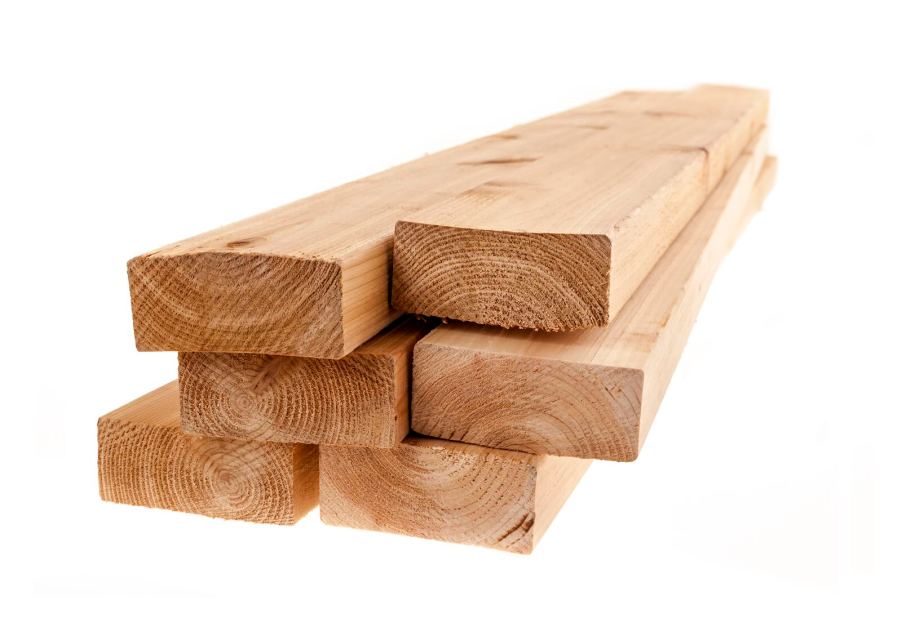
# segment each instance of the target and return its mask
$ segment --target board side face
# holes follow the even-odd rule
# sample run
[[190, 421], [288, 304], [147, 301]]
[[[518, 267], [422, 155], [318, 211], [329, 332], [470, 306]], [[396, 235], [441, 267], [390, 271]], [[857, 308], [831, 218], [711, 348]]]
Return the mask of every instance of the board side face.
[[[323, 359], [262, 355], [206, 353], [180, 353], [179, 358], [180, 395], [183, 429], [191, 434], [272, 442], [351, 445], [389, 448], [398, 444], [403, 437], [398, 430], [399, 406], [407, 407], [407, 376], [397, 372], [394, 358], [389, 354], [352, 354], [340, 359]], [[403, 402], [399, 401], [399, 380], [403, 381]]]
[[564, 113], [553, 119], [554, 126], [579, 127], [605, 131], [605, 148], [647, 150], [651, 152], [659, 150], [668, 150], [689, 152], [696, 151], [704, 153], [708, 161], [708, 175], [706, 185], [709, 193], [717, 183], [751, 137], [756, 127], [760, 128], [764, 120], [753, 115], [751, 111], [737, 118], [706, 115], [693, 115], [663, 111], [646, 110], [633, 114], [613, 109], [579, 109]]
[[319, 505], [319, 447], [315, 445], [301, 444], [296, 444], [292, 446], [292, 471], [293, 493], [293, 521], [297, 521]]
[[607, 323], [611, 256], [611, 241], [605, 234], [537, 234], [455, 227], [403, 221], [397, 224], [392, 295], [393, 306], [405, 312], [500, 326], [559, 331]]
[[516, 451], [590, 459], [633, 461], [638, 455], [644, 374], [641, 369], [527, 357], [434, 343], [427, 337], [415, 347], [412, 407], [412, 429], [420, 434]]
[[355, 251], [349, 256], [341, 260], [341, 324], [344, 337], [345, 350], [352, 351], [379, 337], [378, 333], [400, 316], [390, 305], [390, 281], [392, 265], [392, 244], [389, 230], [386, 239]]
[[779, 164], [778, 159], [774, 156], [768, 156], [765, 159], [754, 188], [752, 198], [757, 209], [756, 211], [761, 209], [764, 201], [773, 189], [777, 179]]
[[146, 254], [133, 259], [127, 264], [136, 344], [140, 351], [156, 350], [255, 353], [337, 358], [349, 353], [342, 325], [342, 285], [340, 264], [314, 259], [276, 256], [249, 252], [222, 252], [207, 251], [169, 255]]
[[156, 427], [175, 428], [179, 427], [178, 386], [177, 381], [172, 381], [105, 415], [101, 420], [124, 420], [130, 423], [150, 425]]
[[685, 346], [689, 339], [694, 322], [719, 266], [751, 219], [760, 209], [764, 200], [774, 184], [777, 164], [773, 157], [764, 158], [763, 151], [749, 154], [746, 169], [737, 179], [733, 197], [726, 205], [709, 240], [697, 261], [696, 266], [683, 288], [695, 292], [682, 294], [666, 317], [666, 328], [662, 328], [656, 342], [645, 363], [649, 374], [657, 378], [647, 383], [643, 395], [646, 405], [641, 418], [639, 440], [640, 448], [648, 433]]
[[412, 379], [413, 352], [416, 341], [429, 331], [421, 325], [415, 325], [415, 334], [401, 337], [403, 344], [387, 357], [395, 389], [394, 394], [394, 405], [395, 411], [393, 432], [390, 437], [392, 446], [396, 446], [408, 435], [410, 427], [410, 402]]
[[[295, 446], [223, 440], [183, 435], [178, 428], [156, 426], [103, 416], [98, 423], [98, 468], [101, 499], [108, 501], [201, 514], [207, 516], [264, 523], [293, 524], [302, 509], [297, 504], [306, 504], [311, 494], [315, 497], [316, 488], [309, 486], [309, 477], [295, 475]], [[299, 478], [308, 482], [299, 486], [295, 481]]]
[[545, 533], [590, 466], [592, 460], [576, 459], [566, 457], [544, 456], [537, 465], [536, 518], [534, 529], [535, 540], [536, 544]]
[[708, 194], [707, 185], [709, 158], [701, 154], [665, 182], [639, 207], [622, 220], [612, 249], [609, 318], [613, 320], [658, 262], [687, 224], [703, 205]]
[[[612, 278], [611, 301], [611, 316], [615, 316], [629, 300], [670, 246], [748, 147], [753, 144], [766, 125], [769, 97], [767, 91], [722, 87], [702, 87], [671, 97], [670, 101], [652, 105], [643, 112], [661, 115], [700, 114], [690, 118], [694, 121], [703, 120], [712, 127], [707, 132], [690, 125], [698, 133], [694, 147], [704, 153], [703, 176], [690, 175], [665, 185], [655, 198], [663, 203], [658, 207], [639, 209], [621, 228], [613, 254], [612, 269], [616, 276]], [[649, 236], [648, 229], [655, 229], [655, 234]]]
[[536, 458], [436, 440], [408, 440], [395, 449], [378, 449], [339, 447], [321, 447], [321, 519], [327, 524], [389, 532], [451, 542], [479, 545], [519, 553], [530, 553], [534, 543], [532, 530], [535, 518]]
[[648, 277], [637, 292], [637, 300], [629, 303], [623, 314], [623, 328], [629, 332], [650, 332], [652, 344], [645, 353], [643, 366], [648, 376], [644, 391], [644, 405], [640, 426], [640, 448], [650, 428], [689, 336], [708, 289], [719, 266], [742, 231], [750, 213], [758, 209], [753, 197], [755, 186], [765, 159], [768, 143], [767, 130], [762, 130], [749, 145], [712, 194], [706, 205], [686, 228], [657, 267]]
[[675, 148], [695, 148], [706, 152], [709, 167], [707, 183], [708, 193], [714, 188], [754, 135], [766, 124], [769, 111], [769, 94], [766, 90], [728, 86], [703, 85], [685, 91], [673, 92], [623, 92], [572, 110], [565, 111], [543, 120], [543, 124], [553, 123], [581, 126], [604, 130], [607, 141], [625, 146], [639, 147], [651, 144]]
[[[584, 110], [621, 114], [634, 114], [658, 116], [695, 116], [702, 115], [710, 117], [736, 119], [750, 113], [758, 117], [766, 118], [769, 110], [769, 91], [761, 89], [723, 85], [704, 84], [683, 91], [624, 91], [609, 97], [595, 101], [583, 106]], [[560, 115], [566, 115], [569, 111]]]

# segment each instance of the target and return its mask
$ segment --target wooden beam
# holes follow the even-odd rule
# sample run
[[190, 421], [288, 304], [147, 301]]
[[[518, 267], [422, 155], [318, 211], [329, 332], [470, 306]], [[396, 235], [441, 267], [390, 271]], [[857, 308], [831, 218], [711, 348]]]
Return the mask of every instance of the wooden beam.
[[172, 382], [98, 419], [98, 461], [100, 496], [106, 501], [195, 513], [215, 517], [265, 523], [292, 524], [318, 504], [318, 455], [316, 446], [260, 443], [242, 440], [224, 440], [185, 435], [179, 430], [178, 385]]
[[511, 166], [508, 174], [402, 218], [396, 225], [392, 301], [402, 311], [484, 324], [552, 331], [567, 331], [605, 325], [616, 316], [645, 277], [766, 120], [768, 97], [764, 91], [702, 87], [682, 93], [629, 93], [553, 117], [540, 124], [568, 131], [593, 131], [605, 137], [596, 141], [569, 141], [554, 157], [545, 152]]
[[[552, 181], [575, 188], [574, 181], [587, 183], [580, 191], [600, 197], [599, 187], [613, 188], [617, 172], [625, 183], [639, 183], [642, 187], [615, 201], [619, 205], [650, 199], [645, 192], [655, 185], [675, 198], [650, 201], [660, 207], [654, 216], [669, 214], [675, 218], [662, 227], [671, 229], [690, 208], [670, 208], [671, 203], [697, 202], [718, 167], [711, 162], [728, 156], [726, 144], [741, 143], [744, 132], [766, 112], [767, 95], [734, 89], [714, 97], [709, 87], [682, 93], [654, 93], [644, 109], [644, 95], [621, 96], [616, 105], [596, 103], [453, 148], [136, 257], [128, 266], [137, 349], [266, 354], [340, 358], [379, 332], [399, 315], [388, 303], [395, 222], [449, 198], [486, 204], [511, 191], [544, 206], [547, 196], [537, 190]], [[636, 225], [658, 240], [638, 257], [623, 251], [624, 264], [641, 264], [666, 244], [666, 229], [658, 236], [660, 225], [637, 216]], [[575, 236], [570, 252], [591, 252], [587, 259], [595, 267], [605, 252], [605, 235]], [[722, 119], [708, 110], [701, 119], [685, 112], [687, 101], [701, 98], [709, 108], [724, 110]], [[761, 109], [743, 112], [740, 104], [710, 103], [716, 99], [743, 101], [749, 96]], [[623, 152], [639, 150], [655, 153], [636, 164]], [[580, 280], [575, 288], [560, 293], [587, 294]], [[612, 301], [616, 310], [620, 287], [614, 287]], [[597, 167], [611, 168], [611, 172], [596, 174]], [[623, 272], [624, 280], [640, 276]], [[729, 140], [720, 134], [731, 131]]]
[[412, 318], [404, 318], [342, 359], [330, 359], [219, 353], [179, 353], [182, 428], [185, 432], [215, 437], [252, 439], [263, 441], [362, 446], [389, 448], [398, 445], [407, 434], [409, 426], [409, 386], [414, 344], [431, 329], [431, 324]]
[[586, 470], [590, 462], [576, 459], [531, 455], [427, 438], [409, 437], [396, 449], [325, 447], [321, 448], [322, 474], [321, 519], [328, 524], [382, 531], [453, 542], [479, 545], [520, 553], [531, 552]]
[[741, 157], [715, 192], [671, 247], [621, 313], [609, 326], [575, 333], [546, 333], [514, 331], [458, 323], [440, 326], [415, 347], [412, 429], [421, 434], [526, 452], [628, 461], [637, 457], [681, 353], [716, 268], [768, 192], [775, 178], [775, 160], [768, 159], [759, 173], [766, 143], [760, 137], [752, 151]]
[[700, 148], [708, 154], [709, 173], [707, 180], [708, 193], [715, 188], [731, 164], [747, 146], [752, 137], [763, 127], [769, 111], [769, 95], [764, 91], [725, 86], [706, 85], [682, 92], [661, 91], [643, 92], [627, 91], [573, 110], [563, 112], [544, 120], [547, 124], [565, 123], [605, 131], [608, 142], [624, 148]]

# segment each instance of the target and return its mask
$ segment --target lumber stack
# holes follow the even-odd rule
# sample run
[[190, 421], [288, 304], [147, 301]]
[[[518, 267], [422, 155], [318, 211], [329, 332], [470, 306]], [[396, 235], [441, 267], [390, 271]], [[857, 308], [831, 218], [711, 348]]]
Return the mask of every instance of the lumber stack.
[[105, 500], [263, 523], [291, 524], [318, 505], [325, 523], [530, 553], [593, 460], [632, 461], [638, 456], [717, 267], [772, 187], [777, 164], [767, 153], [768, 94], [763, 90], [705, 85], [681, 92], [627, 92], [452, 148], [136, 257], [127, 264], [137, 349], [178, 351], [178, 379], [98, 420], [98, 462], [101, 497]]

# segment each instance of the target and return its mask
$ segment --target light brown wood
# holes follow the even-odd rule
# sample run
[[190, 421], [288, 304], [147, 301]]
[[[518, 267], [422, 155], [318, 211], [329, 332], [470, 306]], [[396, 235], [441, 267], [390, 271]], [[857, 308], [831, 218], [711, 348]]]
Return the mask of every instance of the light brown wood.
[[412, 318], [404, 318], [341, 359], [323, 359], [277, 356], [216, 353], [179, 353], [179, 371], [182, 427], [186, 432], [217, 437], [251, 439], [265, 441], [382, 447], [396, 447], [407, 434], [409, 426], [409, 386], [414, 344], [431, 329], [431, 324]]
[[321, 448], [322, 486], [321, 519], [328, 524], [390, 532], [459, 543], [473, 544], [520, 553], [531, 552], [590, 464], [587, 460], [533, 455], [420, 437], [408, 437], [397, 449], [378, 449], [343, 447], [325, 447]]
[[98, 419], [98, 468], [101, 499], [108, 501], [201, 514], [213, 517], [279, 524], [292, 524], [318, 504], [318, 455], [316, 446], [261, 443], [243, 440], [227, 440], [184, 435], [180, 430], [177, 383], [172, 382]]
[[637, 457], [718, 265], [770, 189], [775, 177], [776, 162], [771, 158], [762, 166], [766, 144], [762, 136], [747, 155], [743, 155], [708, 201], [681, 234], [617, 318], [609, 326], [575, 333], [535, 333], [456, 323], [438, 327], [415, 347], [412, 430], [426, 435], [527, 452], [628, 461]]
[[[641, 276], [642, 264], [666, 245], [666, 231], [678, 227], [686, 209], [668, 207], [672, 203], [697, 200], [719, 168], [715, 161], [728, 160], [730, 144], [742, 143], [748, 129], [766, 113], [767, 98], [763, 93], [707, 87], [681, 94], [653, 93], [645, 104], [645, 95], [633, 93], [591, 104], [450, 149], [136, 257], [128, 266], [137, 349], [270, 354], [330, 358], [342, 357], [379, 332], [399, 315], [388, 305], [394, 223], [448, 198], [484, 205], [512, 192], [533, 204], [547, 204], [539, 188], [551, 184], [580, 192], [574, 181], [591, 182], [591, 187], [612, 183], [617, 174], [624, 183], [660, 187], [661, 195], [652, 198], [639, 188], [614, 201], [621, 206], [641, 199], [662, 207], [652, 220], [650, 207], [632, 217], [635, 229], [664, 230], [641, 256], [618, 245], [612, 267], [628, 281]], [[579, 234], [561, 239], [546, 229], [547, 235], [530, 239], [556, 252], [561, 241], [569, 253], [583, 255], [592, 272], [585, 281], [578, 278], [557, 293], [580, 305], [580, 294], [593, 309], [607, 301], [582, 284], [607, 275], [605, 234], [584, 234], [591, 226], [578, 225]], [[703, 121], [687, 113], [688, 101], [702, 98], [706, 107]], [[565, 323], [602, 320], [603, 314], [580, 315]], [[625, 151], [656, 151], [633, 162]], [[614, 286], [610, 303], [616, 309], [623, 296]], [[743, 111], [747, 96], [758, 106]], [[595, 168], [611, 168], [596, 179]], [[560, 171], [576, 166], [572, 175]]]
[[403, 311], [484, 324], [552, 331], [566, 331], [604, 325], [613, 319], [767, 118], [767, 92], [719, 87], [701, 87], [681, 93], [627, 93], [541, 121], [539, 127], [598, 133], [597, 140], [573, 139], [555, 153], [538, 152], [509, 166], [508, 174], [403, 218], [396, 224], [392, 300], [394, 307]]
[[769, 95], [764, 91], [725, 86], [706, 85], [688, 91], [626, 92], [547, 118], [547, 124], [566, 123], [606, 131], [606, 140], [623, 148], [649, 148], [659, 147], [681, 149], [699, 148], [707, 153], [709, 169], [707, 189], [710, 194], [731, 164], [747, 146], [750, 140], [765, 123], [769, 109]]

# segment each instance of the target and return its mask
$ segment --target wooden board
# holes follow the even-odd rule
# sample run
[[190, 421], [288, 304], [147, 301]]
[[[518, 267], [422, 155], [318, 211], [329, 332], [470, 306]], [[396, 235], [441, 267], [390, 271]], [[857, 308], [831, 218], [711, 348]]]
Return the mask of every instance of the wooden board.
[[397, 449], [378, 449], [343, 447], [322, 447], [321, 452], [321, 519], [328, 524], [390, 532], [459, 543], [474, 544], [520, 553], [530, 554], [590, 464], [587, 460], [532, 455], [419, 437], [408, 437]]
[[574, 333], [534, 333], [455, 323], [438, 327], [415, 347], [412, 430], [426, 435], [527, 452], [628, 461], [637, 457], [717, 266], [773, 184], [776, 164], [769, 158], [758, 175], [766, 143], [760, 138], [754, 150], [741, 158], [610, 326]]
[[747, 146], [752, 136], [764, 125], [769, 109], [769, 98], [767, 92], [733, 87], [708, 85], [684, 92], [625, 92], [548, 118], [544, 122], [549, 125], [562, 123], [606, 131], [605, 139], [622, 147], [691, 149], [698, 148], [709, 154], [708, 193], [714, 189], [730, 165]]
[[316, 446], [260, 443], [242, 440], [224, 440], [185, 435], [179, 430], [178, 385], [172, 382], [98, 419], [98, 461], [100, 497], [107, 501], [202, 514], [208, 516], [265, 523], [292, 524], [318, 504], [318, 455]]
[[396, 447], [407, 434], [409, 426], [409, 386], [414, 344], [431, 329], [430, 323], [406, 317], [341, 359], [330, 359], [219, 353], [179, 353], [179, 371], [182, 427], [185, 432], [209, 436], [281, 442], [382, 447]]
[[543, 153], [510, 166], [509, 174], [400, 219], [395, 230], [392, 305], [403, 311], [484, 324], [551, 331], [567, 331], [605, 325], [614, 318], [739, 154], [766, 120], [768, 95], [763, 91], [704, 87], [682, 93], [631, 93], [544, 120], [544, 125], [603, 134], [607, 149], [595, 142], [572, 141], [554, 157]]
[[[395, 222], [449, 198], [484, 203], [509, 190], [541, 200], [545, 197], [535, 192], [534, 178], [547, 185], [542, 175], [556, 172], [553, 181], [569, 187], [592, 167], [614, 166], [626, 183], [667, 184], [669, 195], [689, 194], [697, 201], [718, 168], [710, 161], [728, 156], [727, 144], [742, 143], [746, 131], [766, 113], [766, 94], [749, 95], [760, 108], [741, 112], [746, 90], [702, 88], [683, 94], [652, 93], [645, 109], [642, 94], [622, 95], [614, 107], [601, 102], [485, 137], [136, 257], [128, 266], [137, 349], [245, 353], [337, 358], [346, 355], [393, 321], [399, 314], [388, 305]], [[709, 108], [723, 109], [724, 116], [706, 115], [702, 120], [685, 112], [688, 100], [702, 99]], [[622, 151], [655, 151], [655, 160], [630, 168]], [[605, 241], [601, 233], [584, 242], [579, 235], [572, 251], [594, 250]], [[597, 179], [589, 172], [593, 186], [614, 181], [609, 173]], [[602, 117], [607, 129], [599, 130], [599, 120], [585, 121], [579, 114]], [[716, 99], [735, 101], [733, 107], [710, 103]], [[560, 171], [577, 164], [573, 178]], [[637, 216], [636, 226], [643, 228], [651, 224]], [[720, 133], [734, 126], [729, 140]], [[664, 227], [678, 226], [679, 222], [668, 220]], [[639, 119], [643, 132], [634, 129]]]

